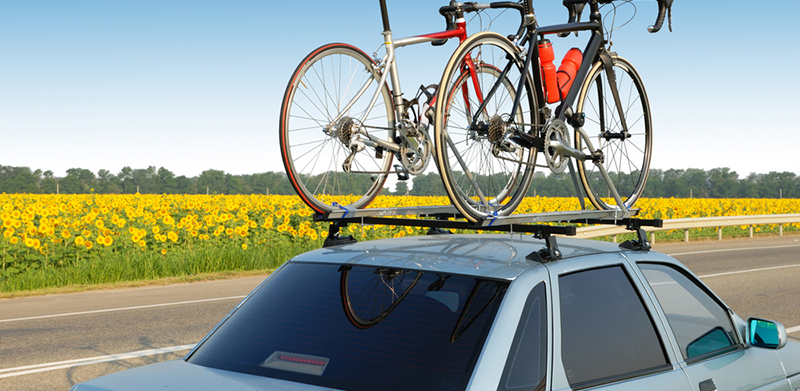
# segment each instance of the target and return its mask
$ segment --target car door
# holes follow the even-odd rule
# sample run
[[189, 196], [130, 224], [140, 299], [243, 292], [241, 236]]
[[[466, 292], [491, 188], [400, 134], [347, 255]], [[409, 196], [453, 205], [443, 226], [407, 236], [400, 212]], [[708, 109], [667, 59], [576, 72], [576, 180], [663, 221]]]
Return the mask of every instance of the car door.
[[707, 288], [681, 266], [672, 263], [638, 262], [638, 266], [649, 286], [672, 333], [674, 345], [678, 347], [681, 363], [693, 390], [702, 391], [791, 390], [778, 355], [772, 350], [745, 345], [732, 317], [732, 312]]
[[669, 390], [678, 391], [691, 389], [684, 374], [676, 363], [676, 357], [666, 345], [667, 341], [661, 336], [665, 331], [664, 325], [653, 316], [654, 307], [645, 298], [641, 291], [642, 287], [634, 282], [630, 266], [620, 254], [603, 254], [603, 258], [611, 258], [610, 263], [601, 262], [594, 256], [548, 264], [552, 277], [554, 318], [553, 390]]

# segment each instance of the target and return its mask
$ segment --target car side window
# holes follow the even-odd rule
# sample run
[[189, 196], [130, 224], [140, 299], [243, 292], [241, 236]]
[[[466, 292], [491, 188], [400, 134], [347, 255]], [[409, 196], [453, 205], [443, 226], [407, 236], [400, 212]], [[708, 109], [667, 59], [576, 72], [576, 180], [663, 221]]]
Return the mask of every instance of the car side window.
[[499, 391], [529, 391], [543, 389], [546, 378], [547, 338], [547, 313], [545, 284], [542, 282], [532, 289], [525, 304], [506, 363], [502, 378], [498, 387]]
[[562, 360], [571, 388], [578, 389], [655, 372], [670, 368], [665, 349], [648, 311], [625, 270], [620, 266], [612, 266], [559, 276], [561, 316], [561, 332]]
[[696, 283], [682, 272], [668, 265], [651, 263], [640, 263], [640, 268], [654, 293], [667, 318], [669, 324], [676, 338], [684, 359], [698, 359], [724, 352], [729, 348], [738, 344], [735, 330], [727, 311], [723, 306]]

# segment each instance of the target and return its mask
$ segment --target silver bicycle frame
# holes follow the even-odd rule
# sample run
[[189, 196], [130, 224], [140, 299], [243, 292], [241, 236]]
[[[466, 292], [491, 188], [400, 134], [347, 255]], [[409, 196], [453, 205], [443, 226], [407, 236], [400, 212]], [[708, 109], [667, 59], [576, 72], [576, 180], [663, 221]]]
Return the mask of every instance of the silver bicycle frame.
[[[436, 40], [437, 38], [418, 36], [403, 38], [393, 41], [391, 31], [387, 30], [382, 33], [385, 38], [385, 43], [386, 53], [379, 63], [385, 64], [386, 71], [382, 72], [380, 78], [377, 82], [378, 87], [374, 93], [364, 113], [358, 123], [364, 123], [374, 107], [381, 93], [380, 86], [386, 83], [387, 77], [390, 77], [392, 88], [392, 97], [396, 118], [401, 118], [403, 109], [403, 96], [400, 84], [399, 75], [395, 58], [395, 49], [401, 47], [429, 42]], [[381, 147], [396, 153], [400, 150], [400, 146], [396, 143], [379, 138], [370, 134], [360, 126], [354, 131], [353, 138], [360, 134], [368, 138], [360, 141], [372, 147]], [[331, 125], [335, 123], [350, 110], [355, 103], [364, 95], [369, 87], [376, 78], [371, 77], [364, 84], [359, 91], [331, 122]], [[351, 138], [351, 145], [355, 140]]]

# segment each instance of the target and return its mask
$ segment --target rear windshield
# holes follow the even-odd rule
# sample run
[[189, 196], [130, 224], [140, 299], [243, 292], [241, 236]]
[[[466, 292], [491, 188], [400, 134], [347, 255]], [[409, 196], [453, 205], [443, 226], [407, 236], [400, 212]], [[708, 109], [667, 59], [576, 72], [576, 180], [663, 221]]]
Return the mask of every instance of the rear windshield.
[[465, 388], [508, 283], [475, 277], [389, 268], [302, 263], [290, 263], [280, 270], [207, 339], [189, 359], [190, 363], [221, 369], [350, 390], [460, 390]]

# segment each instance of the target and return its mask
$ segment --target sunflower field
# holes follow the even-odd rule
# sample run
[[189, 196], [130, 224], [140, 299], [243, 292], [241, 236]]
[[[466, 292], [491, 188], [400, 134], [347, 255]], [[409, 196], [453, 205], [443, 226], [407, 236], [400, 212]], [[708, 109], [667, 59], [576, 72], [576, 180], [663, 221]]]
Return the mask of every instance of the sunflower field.
[[[313, 222], [311, 211], [295, 196], [267, 195], [54, 195], [0, 194], [0, 217], [2, 236], [0, 240], [0, 291], [34, 289], [42, 287], [153, 279], [171, 276], [218, 272], [232, 270], [270, 270], [296, 254], [322, 246], [329, 224]], [[641, 210], [639, 217], [669, 219], [697, 217], [800, 213], [800, 199], [642, 199], [636, 204]], [[427, 228], [352, 224], [343, 232], [364, 239], [424, 234]], [[524, 200], [516, 213], [531, 213], [574, 210], [579, 208], [578, 198], [553, 198], [531, 197]], [[380, 196], [369, 206], [374, 208], [422, 205], [447, 205], [450, 201], [445, 197], [418, 197]], [[769, 230], [776, 227], [758, 227], [756, 231]], [[783, 227], [791, 231], [799, 227]]]

